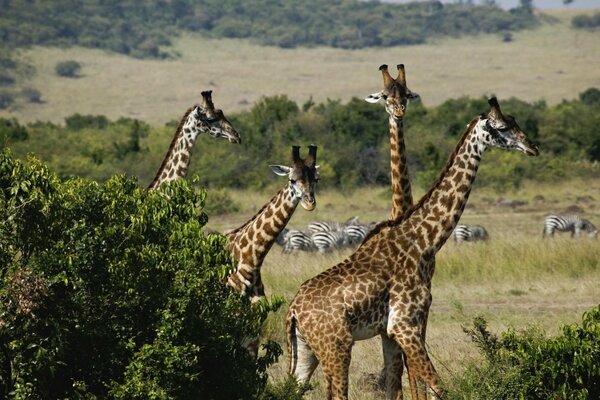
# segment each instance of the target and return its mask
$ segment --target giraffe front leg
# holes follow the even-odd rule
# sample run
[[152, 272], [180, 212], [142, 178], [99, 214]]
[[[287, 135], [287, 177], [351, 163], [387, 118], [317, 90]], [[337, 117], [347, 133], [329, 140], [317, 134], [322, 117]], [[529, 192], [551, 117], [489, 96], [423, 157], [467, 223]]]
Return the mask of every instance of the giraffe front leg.
[[384, 369], [382, 372], [385, 384], [386, 394], [386, 399], [397, 400], [403, 400], [402, 381], [402, 377], [404, 365], [404, 357], [402, 349], [395, 341], [384, 334], [381, 335], [384, 360]]

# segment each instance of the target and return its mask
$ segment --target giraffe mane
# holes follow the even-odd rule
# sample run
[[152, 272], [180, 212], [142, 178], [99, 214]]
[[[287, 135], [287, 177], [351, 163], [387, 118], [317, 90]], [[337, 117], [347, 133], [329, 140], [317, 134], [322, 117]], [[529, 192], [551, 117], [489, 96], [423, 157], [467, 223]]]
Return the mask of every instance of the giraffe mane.
[[[193, 106], [188, 109], [181, 120], [168, 149], [166, 154], [169, 154], [173, 149], [177, 140], [181, 135], [184, 125], [190, 113], [194, 110], [196, 106]], [[159, 178], [161, 173], [166, 165], [167, 161], [167, 157], [165, 157], [162, 162], [159, 168], [155, 177], [148, 187], [152, 187]]]
[[363, 246], [369, 240], [380, 232], [385, 228], [390, 227], [397, 226], [407, 219], [429, 199], [434, 191], [443, 179], [452, 166], [459, 150], [464, 143], [468, 135], [474, 128], [480, 117], [477, 117], [472, 119], [455, 148], [453, 152], [449, 157], [446, 165], [439, 175], [436, 181], [432, 185], [424, 196], [415, 204], [410, 207], [404, 214], [397, 218], [380, 222], [367, 234], [359, 248]]
[[242, 225], [228, 232], [227, 232], [226, 236], [234, 236], [238, 233], [244, 228], [254, 222], [263, 212], [274, 200], [277, 197], [287, 188], [285, 187], [279, 190], [269, 201], [265, 203], [257, 213], [248, 221]]

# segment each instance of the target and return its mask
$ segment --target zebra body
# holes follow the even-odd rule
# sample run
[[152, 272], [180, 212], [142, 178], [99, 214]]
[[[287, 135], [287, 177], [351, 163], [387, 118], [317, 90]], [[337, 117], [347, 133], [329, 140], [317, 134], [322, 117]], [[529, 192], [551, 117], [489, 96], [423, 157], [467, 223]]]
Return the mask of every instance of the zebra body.
[[335, 249], [340, 249], [346, 246], [347, 242], [347, 235], [342, 231], [335, 231], [331, 232], [319, 232], [313, 233], [311, 237], [313, 246], [320, 252], [324, 252], [331, 251]]
[[312, 250], [312, 244], [311, 237], [307, 234], [299, 230], [289, 230], [285, 236], [283, 243], [283, 252], [288, 253], [297, 250]]
[[571, 237], [579, 236], [582, 231], [586, 231], [590, 237], [597, 237], [598, 231], [596, 227], [591, 222], [576, 215], [558, 216], [560, 215], [549, 215], [544, 220], [544, 227], [543, 236], [553, 236], [555, 231], [564, 232], [571, 232]]
[[315, 221], [308, 224], [308, 229], [311, 233], [322, 232], [330, 232], [343, 230], [347, 226], [354, 225], [358, 224], [358, 218], [359, 217], [355, 216], [350, 218], [344, 222], [335, 222]]
[[347, 237], [347, 243], [350, 245], [357, 245], [361, 243], [369, 232], [370, 232], [371, 228], [369, 225], [359, 224], [349, 225], [344, 228], [344, 232]]
[[455, 228], [453, 234], [454, 234], [455, 242], [459, 243], [463, 241], [472, 241], [487, 240], [489, 237], [487, 230], [483, 226], [477, 225], [472, 225], [458, 224]]

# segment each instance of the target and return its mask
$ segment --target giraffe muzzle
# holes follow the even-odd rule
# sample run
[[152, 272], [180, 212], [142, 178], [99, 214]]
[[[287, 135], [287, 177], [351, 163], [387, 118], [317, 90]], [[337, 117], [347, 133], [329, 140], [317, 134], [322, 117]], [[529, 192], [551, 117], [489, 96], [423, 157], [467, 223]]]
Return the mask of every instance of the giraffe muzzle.
[[304, 209], [308, 211], [312, 211], [315, 209], [316, 205], [316, 201], [314, 197], [312, 197], [304, 196], [302, 199], [301, 204]]

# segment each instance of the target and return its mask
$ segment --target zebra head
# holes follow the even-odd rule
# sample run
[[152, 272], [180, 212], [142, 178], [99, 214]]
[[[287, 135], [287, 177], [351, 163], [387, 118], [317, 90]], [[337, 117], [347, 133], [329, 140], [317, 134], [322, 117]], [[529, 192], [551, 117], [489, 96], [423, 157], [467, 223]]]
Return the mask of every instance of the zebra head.
[[481, 115], [477, 123], [476, 128], [481, 137], [481, 140], [484, 145], [490, 147], [496, 147], [506, 149], [512, 149], [520, 151], [530, 156], [535, 156], [539, 155], [538, 147], [530, 143], [530, 142], [513, 117], [508, 115], [503, 115], [501, 111], [496, 97], [492, 97], [487, 100], [491, 108], [489, 112]]
[[270, 165], [271, 170], [276, 174], [282, 176], [288, 176], [290, 192], [295, 201], [299, 201], [303, 208], [311, 212], [316, 206], [316, 202], [314, 194], [315, 186], [319, 179], [318, 165], [316, 165], [317, 145], [309, 145], [309, 156], [305, 159], [300, 158], [299, 153], [300, 146], [292, 146], [292, 154], [293, 162], [291, 166], [277, 165]]

